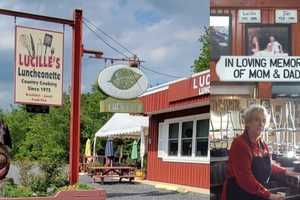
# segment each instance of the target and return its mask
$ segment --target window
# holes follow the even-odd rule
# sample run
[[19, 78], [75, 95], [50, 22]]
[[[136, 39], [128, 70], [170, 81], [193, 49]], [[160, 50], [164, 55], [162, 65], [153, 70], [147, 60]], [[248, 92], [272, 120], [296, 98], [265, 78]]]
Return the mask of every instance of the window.
[[196, 156], [206, 156], [208, 152], [208, 136], [209, 124], [209, 120], [197, 120], [196, 133]]
[[172, 119], [167, 119], [159, 124], [158, 157], [162, 158], [164, 161], [183, 162], [209, 162], [208, 140], [209, 126], [209, 114], [205, 113], [205, 114], [196, 115], [187, 117], [176, 118]]
[[170, 156], [176, 156], [178, 153], [178, 143], [179, 127], [179, 123], [172, 123], [174, 124], [169, 124], [169, 136], [168, 145], [169, 143], [168, 154]]
[[190, 122], [183, 122], [182, 125], [182, 130], [181, 147], [181, 155], [184, 156], [191, 156], [192, 154], [192, 149], [193, 131], [193, 121], [188, 121]]

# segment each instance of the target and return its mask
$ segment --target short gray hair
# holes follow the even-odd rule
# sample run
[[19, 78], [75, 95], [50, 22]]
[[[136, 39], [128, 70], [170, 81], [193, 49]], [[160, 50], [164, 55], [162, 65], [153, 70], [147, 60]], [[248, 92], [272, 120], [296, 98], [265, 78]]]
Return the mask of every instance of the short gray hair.
[[245, 125], [250, 121], [252, 120], [254, 114], [256, 113], [260, 113], [264, 114], [265, 118], [266, 116], [266, 121], [265, 125], [267, 128], [268, 124], [269, 126], [270, 116], [267, 110], [264, 106], [258, 104], [254, 104], [252, 105], [246, 109], [244, 111], [242, 116], [243, 116], [244, 121]]

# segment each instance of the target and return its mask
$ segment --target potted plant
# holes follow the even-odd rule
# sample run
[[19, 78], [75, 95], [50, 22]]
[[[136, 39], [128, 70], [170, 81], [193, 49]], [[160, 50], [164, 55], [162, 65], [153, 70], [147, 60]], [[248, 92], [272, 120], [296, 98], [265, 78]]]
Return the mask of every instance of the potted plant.
[[144, 180], [146, 176], [146, 170], [144, 169], [137, 169], [135, 172], [135, 179], [138, 180]]

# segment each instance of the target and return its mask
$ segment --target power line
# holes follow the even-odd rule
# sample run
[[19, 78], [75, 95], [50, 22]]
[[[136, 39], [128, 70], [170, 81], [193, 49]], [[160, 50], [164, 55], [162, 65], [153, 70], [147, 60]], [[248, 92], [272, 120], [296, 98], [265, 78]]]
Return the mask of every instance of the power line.
[[111, 45], [106, 41], [94, 30], [84, 21], [83, 20], [84, 26], [85, 24], [87, 28], [95, 34], [98, 39], [99, 39], [109, 47], [121, 55], [127, 58], [128, 59], [130, 58], [125, 54], [117, 49]]
[[95, 25], [95, 24], [91, 22], [91, 20], [86, 19], [88, 18], [83, 17], [84, 20], [88, 22], [88, 23], [94, 27], [95, 27], [95, 29], [99, 31], [103, 34], [109, 38], [117, 44], [124, 49], [129, 53], [133, 55], [133, 56], [136, 55], [136, 54], [131, 51], [126, 47], [119, 42], [111, 36], [105, 32], [100, 28]]
[[[125, 54], [116, 48], [111, 45], [105, 40], [92, 28], [91, 27], [88, 23], [89, 23], [95, 27], [95, 29], [99, 31], [104, 34], [118, 44], [123, 48], [127, 50], [130, 53], [135, 56], [137, 54], [132, 53], [129, 49], [124, 46], [107, 34], [95, 25], [90, 22], [89, 21], [88, 19], [84, 18], [86, 20], [82, 22], [86, 25], [88, 29], [94, 33], [98, 39], [99, 39], [103, 42], [109, 47], [121, 55], [128, 59], [130, 59], [130, 57], [129, 57]], [[175, 78], [181, 78], [183, 77], [168, 74], [156, 71], [146, 67], [142, 65], [138, 65], [142, 68], [153, 73], [161, 75], [168, 77]], [[88, 22], [85, 22], [86, 21]]]
[[183, 78], [181, 77], [172, 75], [160, 72], [153, 70], [142, 65], [139, 66], [144, 69], [153, 73], [165, 76], [175, 78]]

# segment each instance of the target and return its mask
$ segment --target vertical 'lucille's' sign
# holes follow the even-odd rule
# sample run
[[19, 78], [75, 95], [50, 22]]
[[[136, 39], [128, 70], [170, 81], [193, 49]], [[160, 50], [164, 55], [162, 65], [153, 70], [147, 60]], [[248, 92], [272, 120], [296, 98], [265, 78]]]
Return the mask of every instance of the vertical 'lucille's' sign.
[[16, 26], [15, 45], [15, 103], [44, 105], [62, 105], [63, 77], [63, 57], [64, 37], [63, 33], [45, 30], [34, 29], [20, 26]]

